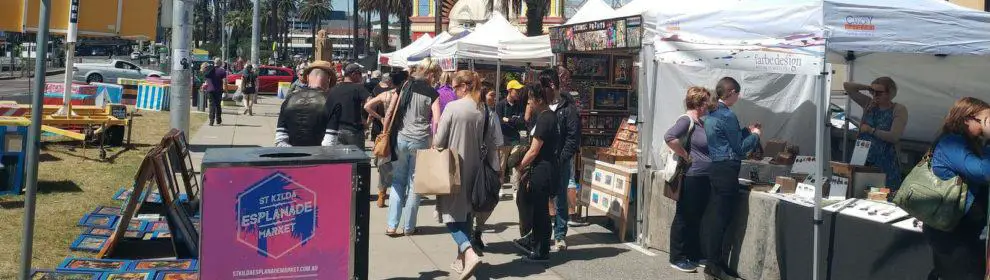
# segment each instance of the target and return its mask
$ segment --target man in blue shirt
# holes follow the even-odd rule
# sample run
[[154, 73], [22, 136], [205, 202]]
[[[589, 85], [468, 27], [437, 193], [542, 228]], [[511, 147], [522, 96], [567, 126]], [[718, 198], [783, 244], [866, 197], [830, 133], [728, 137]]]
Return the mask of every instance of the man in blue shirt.
[[721, 78], [716, 87], [716, 107], [705, 119], [704, 127], [708, 142], [709, 152], [712, 162], [710, 168], [710, 181], [713, 189], [711, 200], [715, 204], [716, 217], [708, 228], [711, 232], [706, 253], [707, 261], [705, 273], [718, 279], [738, 279], [727, 268], [728, 266], [721, 260], [723, 244], [726, 230], [735, 212], [739, 193], [738, 175], [741, 167], [741, 160], [745, 158], [746, 153], [758, 145], [761, 132], [759, 123], [751, 125], [745, 129], [741, 129], [736, 114], [729, 109], [740, 99], [740, 85], [736, 80], [730, 77]]

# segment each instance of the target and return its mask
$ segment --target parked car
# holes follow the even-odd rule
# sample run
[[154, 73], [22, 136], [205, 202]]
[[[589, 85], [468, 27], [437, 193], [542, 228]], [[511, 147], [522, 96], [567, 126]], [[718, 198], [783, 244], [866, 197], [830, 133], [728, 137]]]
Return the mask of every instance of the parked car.
[[74, 73], [73, 78], [74, 81], [83, 81], [88, 83], [93, 82], [99, 82], [116, 83], [118, 78], [139, 79], [144, 79], [150, 77], [160, 77], [165, 76], [163, 72], [141, 68], [130, 62], [119, 60], [113, 60], [108, 63], [80, 63], [72, 65]]
[[[277, 92], [278, 82], [293, 82], [295, 75], [294, 71], [290, 68], [262, 65], [257, 68], [258, 74], [258, 93], [273, 93]], [[234, 85], [237, 79], [242, 77], [242, 73], [234, 73], [236, 74], [231, 74], [226, 77], [226, 83], [230, 85]]]

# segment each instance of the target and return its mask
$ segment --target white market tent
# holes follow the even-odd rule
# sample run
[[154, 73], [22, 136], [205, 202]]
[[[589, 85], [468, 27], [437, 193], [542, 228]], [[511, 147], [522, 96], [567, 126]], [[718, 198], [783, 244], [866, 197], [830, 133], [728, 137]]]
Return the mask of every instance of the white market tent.
[[[660, 111], [679, 111], [678, 105], [666, 105], [657, 99], [673, 100], [684, 95], [674, 89], [658, 90], [658, 86], [671, 82], [672, 77], [688, 77], [662, 73], [680, 71], [742, 73], [743, 103], [750, 102], [757, 112], [753, 120], [766, 120], [794, 113], [803, 108], [808, 115], [807, 107], [764, 107], [761, 99], [749, 99], [752, 94], [762, 98], [775, 93], [794, 94], [783, 98], [799, 104], [815, 103], [816, 157], [827, 160], [825, 120], [828, 88], [827, 62], [847, 62], [852, 80], [867, 83], [877, 76], [891, 76], [898, 84], [898, 94], [894, 101], [906, 105], [910, 115], [905, 138], [932, 141], [942, 117], [957, 98], [970, 95], [990, 101], [990, 95], [984, 91], [990, 84], [985, 75], [990, 68], [990, 14], [961, 7], [940, 0], [753, 0], [713, 5], [684, 4], [693, 6], [683, 9], [659, 9], [654, 12], [657, 19], [654, 60], [664, 65], [654, 64], [652, 71], [652, 102], [657, 112], [652, 125], [652, 140], [642, 151], [647, 155], [657, 144], [656, 130], [666, 130], [676, 117]], [[762, 80], [792, 88], [815, 89], [810, 94], [805, 90], [783, 90], [776, 92], [754, 92], [746, 89], [747, 79]], [[821, 180], [817, 180], [815, 203], [815, 221], [821, 221]], [[815, 223], [814, 278], [818, 278], [819, 223]], [[818, 160], [820, 174], [825, 174], [824, 160]], [[851, 62], [843, 58], [850, 53], [857, 58]]]
[[433, 40], [430, 44], [421, 50], [410, 54], [405, 58], [409, 65], [420, 63], [424, 59], [430, 56], [430, 52], [432, 48], [436, 45], [447, 41], [455, 37], [445, 31], [435, 38]]
[[614, 9], [602, 0], [587, 0], [578, 10], [564, 25], [568, 25], [596, 21], [618, 17]]
[[526, 37], [518, 39], [505, 41], [501, 41], [498, 49], [500, 59], [504, 61], [514, 61], [527, 62], [537, 64], [550, 64], [553, 57], [549, 35], [542, 35], [540, 36]]
[[429, 47], [435, 40], [429, 34], [425, 34], [409, 45], [403, 48], [390, 53], [383, 54], [379, 54], [379, 62], [382, 63], [384, 57], [387, 61], [385, 64], [394, 67], [408, 68], [408, 63], [407, 59], [409, 55], [419, 52]]
[[519, 30], [519, 29], [511, 24], [499, 13], [493, 13], [488, 21], [481, 25], [477, 26], [473, 32], [459, 40], [441, 43], [431, 48], [431, 56], [435, 58], [453, 58], [455, 61], [461, 59], [488, 61], [497, 61], [499, 57], [499, 45], [501, 41], [515, 40], [526, 38]]

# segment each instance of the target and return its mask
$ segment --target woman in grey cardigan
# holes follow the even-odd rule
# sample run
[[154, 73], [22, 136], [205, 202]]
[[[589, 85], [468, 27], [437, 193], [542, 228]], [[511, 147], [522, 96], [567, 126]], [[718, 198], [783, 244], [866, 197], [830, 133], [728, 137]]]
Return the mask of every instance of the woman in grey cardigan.
[[[440, 119], [434, 141], [434, 146], [441, 149], [446, 148], [451, 149], [461, 160], [461, 169], [462, 190], [466, 189], [476, 176], [476, 172], [486, 159], [493, 167], [498, 168], [498, 154], [495, 148], [502, 144], [501, 133], [498, 118], [494, 112], [488, 111], [488, 120], [484, 119], [487, 109], [482, 99], [478, 74], [472, 71], [463, 70], [458, 72], [454, 79], [454, 89], [462, 98], [447, 105]], [[458, 247], [458, 257], [451, 266], [455, 273], [460, 273], [460, 279], [469, 279], [481, 261], [480, 257], [472, 246], [469, 235], [471, 226], [472, 205], [465, 191], [454, 194], [437, 196], [437, 206], [441, 222], [446, 224]], [[489, 149], [487, 157], [483, 159], [481, 148], [482, 140]], [[487, 125], [487, 132], [483, 131]]]

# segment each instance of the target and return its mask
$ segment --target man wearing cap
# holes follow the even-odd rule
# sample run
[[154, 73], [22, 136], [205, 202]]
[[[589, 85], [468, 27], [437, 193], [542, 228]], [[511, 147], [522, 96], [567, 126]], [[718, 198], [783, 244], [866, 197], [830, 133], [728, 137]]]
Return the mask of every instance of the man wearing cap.
[[335, 142], [336, 133], [330, 133], [329, 122], [339, 113], [339, 109], [335, 111], [329, 105], [328, 91], [334, 85], [335, 77], [333, 66], [329, 63], [324, 61], [317, 61], [312, 63], [303, 70], [302, 79], [305, 86], [294, 90], [281, 105], [276, 127], [275, 142], [275, 147], [308, 146], [329, 146]]
[[343, 83], [337, 85], [330, 90], [329, 97], [329, 108], [335, 109], [339, 106], [340, 114], [336, 114], [330, 121], [328, 128], [328, 133], [336, 134], [338, 142], [333, 144], [349, 145], [353, 145], [363, 149], [365, 146], [364, 124], [362, 115], [365, 102], [370, 98], [370, 94], [363, 83], [362, 78], [363, 67], [356, 63], [352, 63], [343, 67]]
[[[497, 102], [495, 106], [501, 125], [501, 131], [503, 135], [504, 146], [499, 148], [502, 170], [504, 170], [503, 181], [515, 186], [518, 180], [518, 174], [514, 174], [513, 169], [508, 167], [509, 160], [509, 155], [514, 147], [521, 144], [521, 138], [520, 131], [526, 131], [524, 118], [526, 107], [526, 103], [523, 99], [523, 95], [519, 92], [524, 86], [516, 80], [510, 80], [506, 85], [508, 94], [504, 99]], [[508, 176], [508, 181], [504, 178]]]

